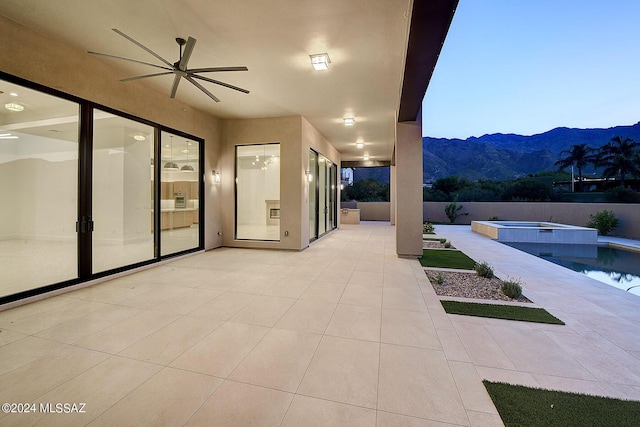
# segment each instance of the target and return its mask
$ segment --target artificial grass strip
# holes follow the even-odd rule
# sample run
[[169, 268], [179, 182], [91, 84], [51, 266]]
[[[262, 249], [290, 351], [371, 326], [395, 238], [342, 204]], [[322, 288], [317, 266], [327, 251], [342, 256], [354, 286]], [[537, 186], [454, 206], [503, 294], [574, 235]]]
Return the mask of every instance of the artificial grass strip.
[[519, 306], [478, 303], [473, 303], [445, 300], [441, 300], [441, 303], [447, 313], [492, 318], [540, 323], [564, 325], [563, 322], [542, 308], [525, 307]]
[[539, 389], [484, 380], [484, 384], [500, 415], [505, 426], [534, 426], [538, 427], [553, 426], [614, 426], [618, 427], [633, 426], [638, 426], [640, 418], [640, 402], [557, 391]]
[[435, 241], [439, 242], [440, 241], [445, 239], [437, 238], [433, 238], [423, 237], [423, 241]]
[[473, 270], [476, 262], [462, 252], [457, 250], [428, 249], [424, 249], [422, 258], [420, 260], [421, 265], [425, 267], [450, 268], [455, 269], [462, 269]]

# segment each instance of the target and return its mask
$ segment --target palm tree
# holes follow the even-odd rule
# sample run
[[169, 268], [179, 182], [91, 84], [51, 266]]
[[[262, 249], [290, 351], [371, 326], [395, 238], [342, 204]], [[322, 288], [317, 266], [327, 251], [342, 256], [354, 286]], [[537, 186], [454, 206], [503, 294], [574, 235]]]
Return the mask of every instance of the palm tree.
[[597, 160], [596, 150], [584, 143], [573, 145], [570, 149], [562, 151], [560, 154], [566, 156], [555, 162], [554, 165], [562, 169], [575, 165], [578, 171], [578, 178], [579, 184], [578, 189], [579, 193], [583, 191], [583, 181], [582, 172], [583, 168], [590, 164], [594, 164]]
[[620, 184], [624, 189], [625, 185], [625, 178], [627, 174], [637, 175], [640, 171], [640, 164], [637, 163], [637, 153], [640, 143], [628, 138], [624, 139], [617, 135], [599, 149], [600, 156], [599, 165], [605, 167], [603, 174], [606, 178], [611, 177], [620, 176]]

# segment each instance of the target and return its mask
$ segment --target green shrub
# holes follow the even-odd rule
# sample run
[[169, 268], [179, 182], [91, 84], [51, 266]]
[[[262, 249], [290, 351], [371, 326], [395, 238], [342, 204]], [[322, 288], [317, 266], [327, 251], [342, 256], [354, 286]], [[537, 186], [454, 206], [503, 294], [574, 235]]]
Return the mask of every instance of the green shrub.
[[494, 273], [492, 267], [486, 262], [482, 262], [480, 263], [476, 263], [474, 267], [475, 270], [478, 276], [486, 278], [490, 278], [489, 279], [494, 277]]
[[510, 298], [514, 299], [518, 299], [522, 294], [522, 286], [519, 279], [510, 279], [502, 282], [502, 292]]
[[424, 222], [423, 225], [423, 234], [434, 234], [434, 225], [428, 222]]
[[451, 224], [453, 224], [458, 217], [468, 215], [468, 212], [463, 213], [459, 212], [463, 209], [463, 206], [457, 204], [457, 201], [454, 201], [445, 206], [445, 213]]
[[444, 248], [451, 248], [452, 245], [451, 242], [447, 241], [446, 240], [443, 244]]
[[440, 241], [439, 242], [442, 244], [444, 244], [447, 240], [446, 238], [442, 238], [438, 240]]
[[598, 230], [598, 234], [605, 236], [615, 229], [619, 224], [619, 219], [615, 217], [614, 211], [603, 210], [590, 215], [591, 220], [588, 222], [587, 227], [594, 228]]
[[429, 279], [434, 281], [435, 282], [439, 285], [443, 285], [444, 281], [444, 277], [442, 273], [440, 272], [435, 276], [429, 276]]
[[617, 187], [612, 189], [606, 190], [604, 194], [607, 201], [613, 202], [628, 203], [640, 203], [640, 193], [628, 188]]

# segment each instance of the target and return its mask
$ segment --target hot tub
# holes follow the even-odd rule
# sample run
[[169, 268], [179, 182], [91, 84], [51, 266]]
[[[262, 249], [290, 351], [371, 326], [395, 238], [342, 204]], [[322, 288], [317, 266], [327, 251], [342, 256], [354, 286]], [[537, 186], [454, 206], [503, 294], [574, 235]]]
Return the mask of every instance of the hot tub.
[[547, 222], [515, 221], [471, 221], [472, 231], [479, 233], [501, 242], [549, 243], [584, 244], [597, 244], [597, 229]]

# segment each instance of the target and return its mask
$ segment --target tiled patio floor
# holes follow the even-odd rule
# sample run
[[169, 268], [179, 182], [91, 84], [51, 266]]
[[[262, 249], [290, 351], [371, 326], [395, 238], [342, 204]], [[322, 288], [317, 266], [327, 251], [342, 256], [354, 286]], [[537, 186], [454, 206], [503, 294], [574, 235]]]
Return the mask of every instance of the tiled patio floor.
[[383, 223], [364, 223], [354, 226], [344, 226], [300, 252], [224, 249], [202, 253], [122, 278], [0, 313], [0, 402], [86, 403], [84, 414], [0, 414], [1, 425], [162, 425], [369, 426], [502, 425], [481, 383], [481, 378], [640, 399], [640, 298], [629, 296], [511, 249], [457, 226], [437, 229], [472, 257], [492, 263], [499, 274], [523, 277], [526, 295], [567, 322], [567, 326], [547, 326], [446, 315], [418, 262], [395, 257], [395, 228]]

